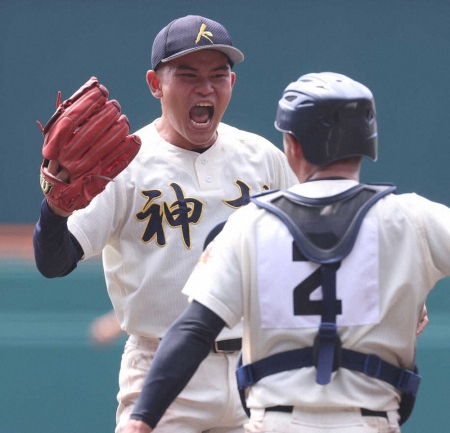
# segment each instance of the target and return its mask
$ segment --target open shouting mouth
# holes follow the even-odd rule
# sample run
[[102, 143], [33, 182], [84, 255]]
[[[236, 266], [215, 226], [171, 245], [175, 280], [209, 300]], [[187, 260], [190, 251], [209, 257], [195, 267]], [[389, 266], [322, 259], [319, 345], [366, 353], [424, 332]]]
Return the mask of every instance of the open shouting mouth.
[[214, 108], [211, 103], [200, 103], [191, 108], [189, 114], [190, 118], [194, 125], [199, 126], [205, 126], [210, 123], [214, 113]]

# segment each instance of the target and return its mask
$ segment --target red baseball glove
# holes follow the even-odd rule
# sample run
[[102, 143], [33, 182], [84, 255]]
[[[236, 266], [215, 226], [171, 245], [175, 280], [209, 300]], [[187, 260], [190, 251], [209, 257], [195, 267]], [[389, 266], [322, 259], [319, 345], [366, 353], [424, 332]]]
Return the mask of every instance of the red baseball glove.
[[[121, 114], [121, 107], [117, 101], [108, 99], [109, 91], [93, 76], [68, 99], [60, 104], [60, 93], [58, 91], [57, 110], [44, 127], [38, 122], [44, 137], [43, 153], [44, 160], [41, 166], [41, 187], [48, 202], [68, 213], [86, 207], [94, 197], [104, 190], [107, 184], [128, 166], [140, 149], [141, 143], [139, 137], [129, 134], [130, 125], [126, 116]], [[54, 172], [54, 166], [59, 167], [58, 172], [64, 171], [64, 177]], [[49, 162], [52, 168], [49, 172]]]

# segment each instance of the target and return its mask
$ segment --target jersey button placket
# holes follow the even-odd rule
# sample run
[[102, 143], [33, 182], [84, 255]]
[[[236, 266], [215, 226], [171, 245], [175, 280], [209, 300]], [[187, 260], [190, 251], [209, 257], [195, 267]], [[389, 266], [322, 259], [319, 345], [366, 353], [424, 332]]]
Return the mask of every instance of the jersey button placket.
[[200, 188], [206, 190], [211, 190], [220, 188], [220, 177], [216, 172], [218, 167], [214, 162], [214, 157], [212, 160], [207, 156], [203, 155], [199, 155], [196, 160], [195, 167], [196, 172]]
[[[208, 161], [207, 158], [203, 157], [202, 157], [200, 161], [202, 165], [207, 165]], [[205, 181], [209, 183], [213, 182], [212, 181], [212, 176], [208, 175], [206, 176], [205, 177]]]

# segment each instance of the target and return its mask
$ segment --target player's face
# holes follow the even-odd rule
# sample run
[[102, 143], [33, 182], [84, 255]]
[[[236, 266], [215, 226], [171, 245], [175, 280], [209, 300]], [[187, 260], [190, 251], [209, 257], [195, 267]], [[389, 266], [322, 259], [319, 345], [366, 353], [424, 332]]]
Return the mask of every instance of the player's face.
[[162, 115], [157, 124], [158, 131], [165, 140], [177, 146], [190, 150], [198, 148], [205, 148], [213, 144], [217, 137], [217, 127], [225, 112], [230, 100], [235, 79], [235, 75], [232, 71], [227, 56], [217, 50], [200, 50], [170, 61], [160, 67], [157, 72], [151, 71], [147, 72], [147, 80], [154, 96], [161, 99]]

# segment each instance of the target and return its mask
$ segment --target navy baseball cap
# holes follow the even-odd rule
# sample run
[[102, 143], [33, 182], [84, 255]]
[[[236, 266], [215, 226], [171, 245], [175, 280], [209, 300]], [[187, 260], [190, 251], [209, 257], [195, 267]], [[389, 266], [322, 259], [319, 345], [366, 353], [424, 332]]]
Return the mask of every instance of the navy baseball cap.
[[225, 27], [219, 23], [210, 19], [194, 15], [190, 15], [176, 19], [170, 23], [159, 32], [154, 41], [152, 51], [152, 67], [154, 71], [160, 64], [182, 56], [192, 52], [204, 49], [213, 49], [224, 53], [229, 59], [232, 67], [236, 63], [242, 62], [244, 58], [243, 53], [233, 46], [231, 38]]

